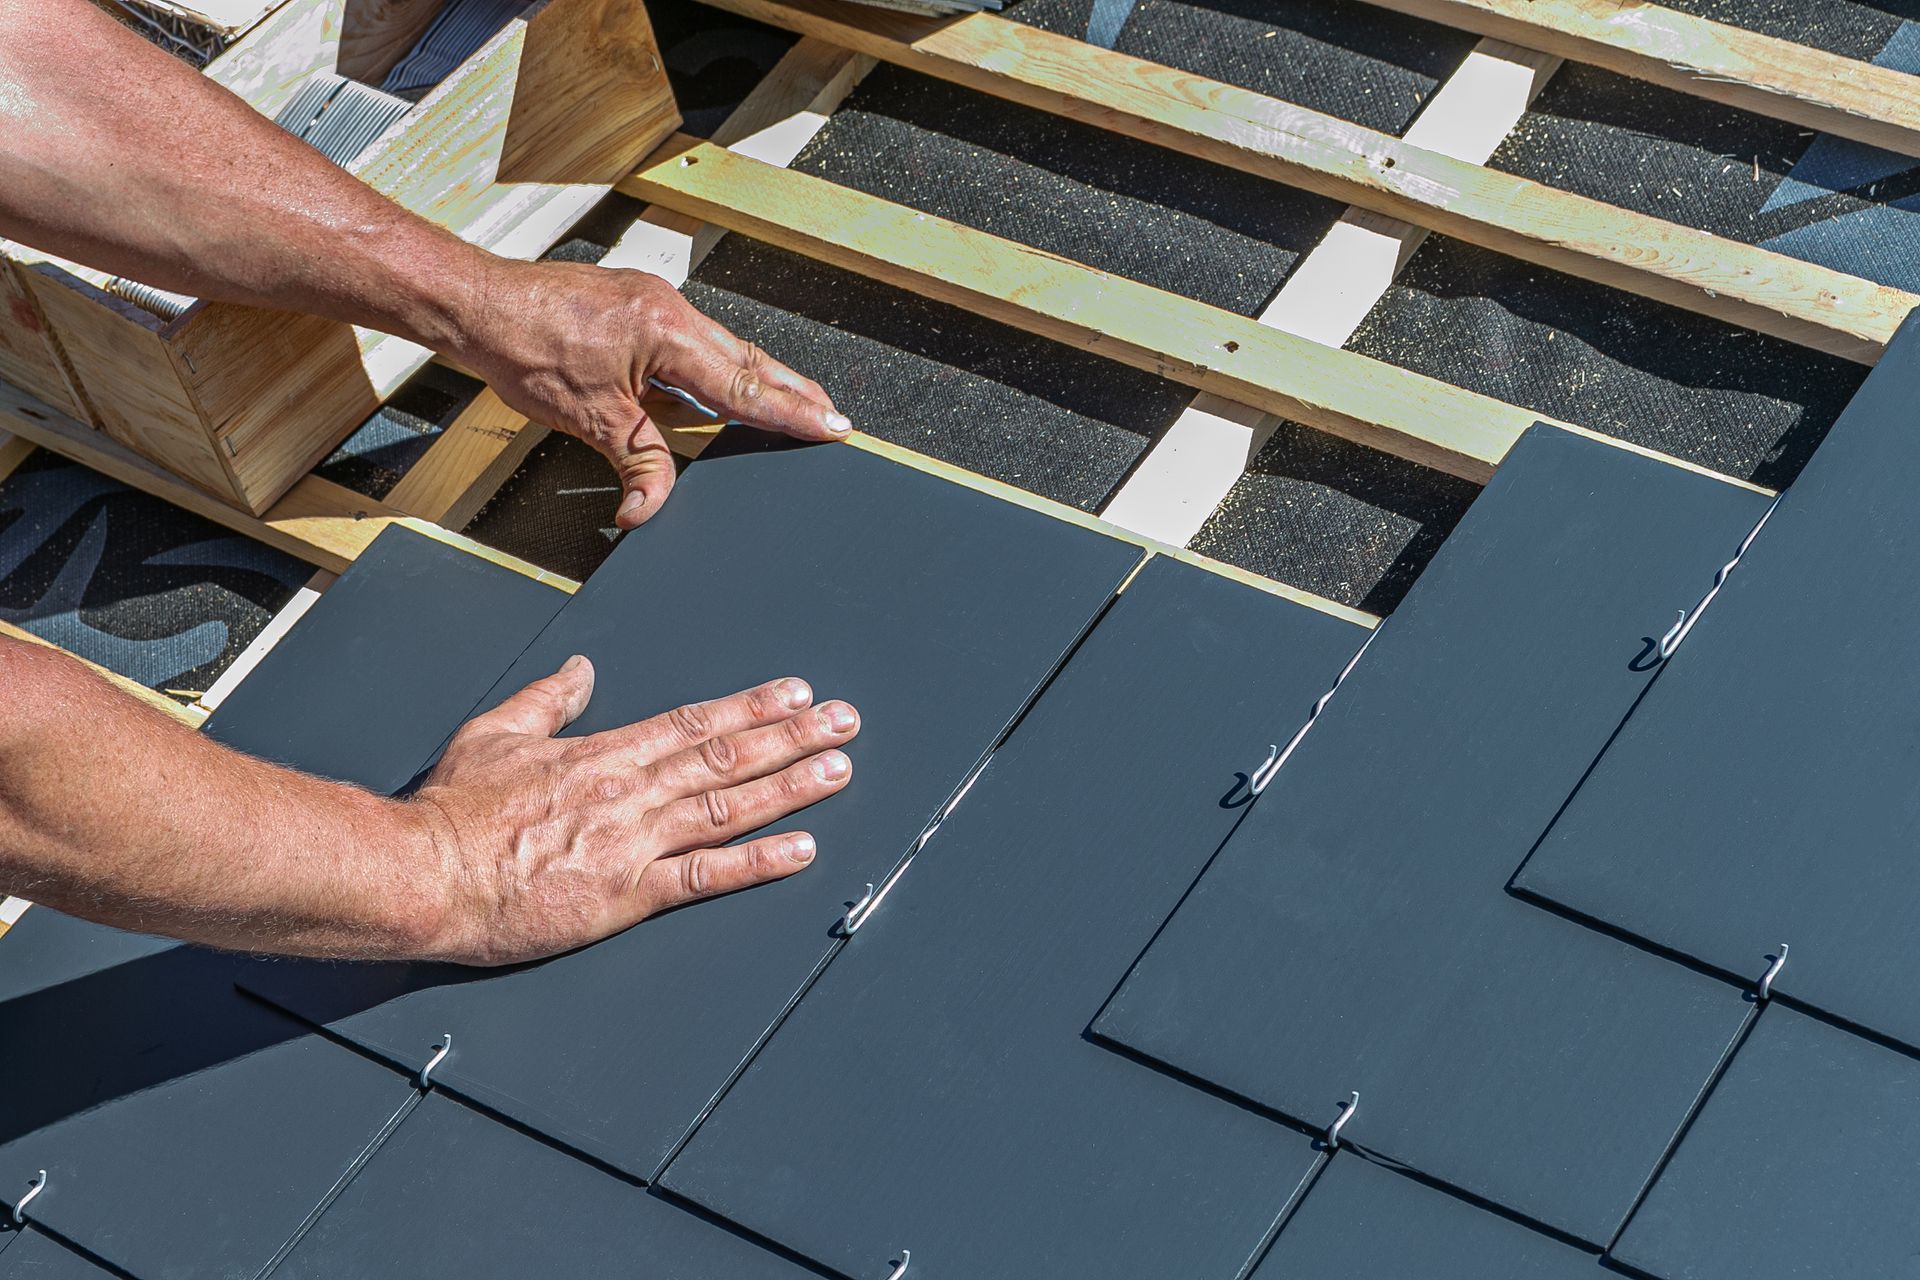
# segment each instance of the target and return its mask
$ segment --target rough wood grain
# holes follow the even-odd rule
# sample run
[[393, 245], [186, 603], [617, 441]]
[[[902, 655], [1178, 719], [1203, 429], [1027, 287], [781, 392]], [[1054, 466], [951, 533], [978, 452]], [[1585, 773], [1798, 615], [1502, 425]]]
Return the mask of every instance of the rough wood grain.
[[1538, 49], [1734, 107], [1910, 155], [1920, 155], [1920, 78], [1656, 5], [1626, 0], [1371, 0], [1385, 8]]

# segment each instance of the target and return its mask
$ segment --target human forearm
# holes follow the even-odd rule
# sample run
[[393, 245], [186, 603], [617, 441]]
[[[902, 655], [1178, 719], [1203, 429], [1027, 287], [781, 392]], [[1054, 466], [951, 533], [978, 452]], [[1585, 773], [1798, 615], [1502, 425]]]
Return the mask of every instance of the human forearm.
[[843, 702], [815, 707], [807, 685], [790, 678], [584, 738], [555, 738], [592, 698], [593, 667], [580, 657], [462, 726], [414, 799], [395, 802], [234, 753], [125, 695], [59, 651], [0, 637], [0, 896], [17, 895], [96, 921], [230, 949], [349, 958], [517, 962], [569, 950], [678, 904], [796, 873], [814, 858], [812, 837], [796, 831], [726, 844], [841, 789], [851, 774], [842, 746], [858, 732], [858, 715]]
[[447, 929], [448, 872], [422, 813], [361, 790], [309, 777], [235, 753], [125, 696], [64, 654], [0, 638], [0, 895], [10, 893], [106, 923], [225, 947], [322, 955], [395, 956], [428, 953]]
[[405, 336], [441, 351], [461, 348], [468, 317], [481, 314], [496, 259], [379, 195], [213, 82], [135, 36], [85, 0], [0, 0], [0, 232], [52, 252], [160, 287], [219, 300], [303, 310]]

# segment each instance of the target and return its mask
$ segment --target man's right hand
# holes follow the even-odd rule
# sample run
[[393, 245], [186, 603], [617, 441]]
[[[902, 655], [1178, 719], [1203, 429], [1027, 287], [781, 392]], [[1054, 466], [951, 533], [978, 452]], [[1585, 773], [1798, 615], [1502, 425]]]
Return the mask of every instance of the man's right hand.
[[839, 748], [858, 732], [858, 714], [843, 701], [813, 706], [809, 685], [790, 677], [707, 703], [691, 704], [630, 726], [572, 739], [554, 736], [587, 708], [595, 677], [590, 662], [579, 656], [462, 727], [408, 808], [422, 819], [450, 892], [431, 955], [461, 963], [489, 965], [536, 959], [592, 942], [670, 907], [790, 875], [808, 865], [815, 853], [812, 836], [795, 830], [728, 847], [725, 842], [778, 820], [841, 789], [851, 775], [851, 761]]

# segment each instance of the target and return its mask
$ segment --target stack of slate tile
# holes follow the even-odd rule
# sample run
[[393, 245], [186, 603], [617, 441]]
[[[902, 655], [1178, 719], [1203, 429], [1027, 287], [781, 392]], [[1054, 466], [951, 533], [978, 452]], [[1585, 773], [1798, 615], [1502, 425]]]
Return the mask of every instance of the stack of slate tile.
[[[238, 747], [390, 793], [406, 787], [465, 716], [584, 651], [600, 673], [593, 707], [568, 733], [590, 732], [790, 672], [863, 710], [856, 782], [806, 816], [823, 854], [804, 876], [668, 914], [591, 948], [507, 971], [249, 961], [112, 933], [34, 908], [0, 945], [0, 1198], [26, 1225], [0, 1237], [0, 1276], [657, 1276], [1562, 1277], [1622, 1268], [1661, 1279], [1901, 1273], [1919, 1246], [1920, 1004], [1906, 984], [1916, 800], [1902, 773], [1920, 754], [1920, 691], [1901, 660], [1920, 592], [1900, 571], [1920, 537], [1906, 489], [1920, 450], [1904, 411], [1920, 360], [1912, 325], [1771, 516], [1766, 495], [1549, 427], [1524, 438], [1395, 614], [1375, 632], [1220, 572], [944, 480], [870, 450], [725, 438], [690, 470], [674, 500], [573, 597], [414, 533], [389, 531], [219, 711], [207, 730]], [[1660, 639], [1766, 515], [1764, 527], [1676, 648]]]

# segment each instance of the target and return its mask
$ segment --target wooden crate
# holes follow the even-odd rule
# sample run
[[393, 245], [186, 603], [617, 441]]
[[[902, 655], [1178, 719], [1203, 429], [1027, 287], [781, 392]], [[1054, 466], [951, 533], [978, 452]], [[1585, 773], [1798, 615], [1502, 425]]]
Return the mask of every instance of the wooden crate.
[[[9, 264], [7, 279], [30, 303], [0, 322], [0, 354], [12, 381], [216, 498], [257, 514], [265, 511], [430, 357], [424, 349], [396, 338], [313, 317], [203, 301], [169, 321], [104, 292], [104, 275], [47, 256], [22, 254]], [[680, 121], [641, 0], [535, 0], [355, 160], [349, 170], [403, 205], [498, 253], [530, 259], [551, 246]], [[344, 0], [292, 0], [206, 70], [263, 112], [274, 113], [313, 71], [383, 69], [364, 25], [396, 30], [395, 10], [420, 10], [421, 4], [348, 5]], [[54, 375], [71, 372], [65, 395]], [[50, 330], [56, 350], [43, 351]]]

